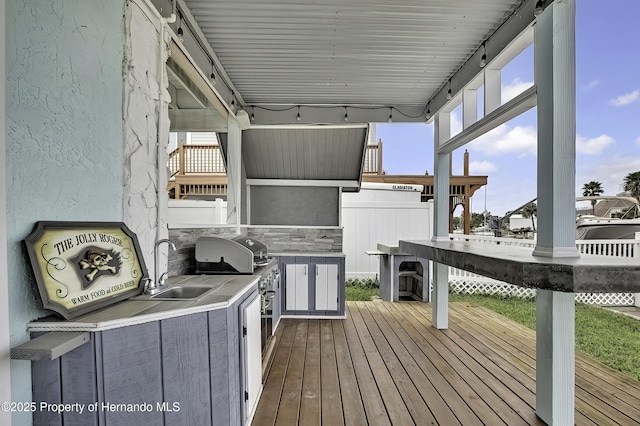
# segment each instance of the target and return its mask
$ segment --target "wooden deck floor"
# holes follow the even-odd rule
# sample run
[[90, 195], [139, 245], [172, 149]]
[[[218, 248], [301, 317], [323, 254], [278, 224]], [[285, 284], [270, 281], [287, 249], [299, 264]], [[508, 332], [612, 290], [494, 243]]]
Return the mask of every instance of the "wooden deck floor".
[[[412, 425], [438, 424], [443, 425], [499, 425], [544, 424], [535, 416], [535, 333], [485, 308], [459, 303], [450, 303], [449, 330], [438, 331], [431, 326], [431, 305], [422, 303], [347, 302], [347, 320], [283, 320], [278, 330], [276, 351], [254, 419], [253, 425]], [[580, 354], [576, 359], [576, 425], [640, 425], [640, 383], [616, 372]]]

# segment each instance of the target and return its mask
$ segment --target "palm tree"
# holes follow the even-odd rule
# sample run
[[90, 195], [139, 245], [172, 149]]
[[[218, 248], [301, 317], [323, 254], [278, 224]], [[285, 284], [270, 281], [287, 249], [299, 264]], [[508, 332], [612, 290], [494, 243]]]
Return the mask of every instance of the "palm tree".
[[[603, 195], [604, 191], [602, 187], [602, 183], [595, 181], [591, 181], [584, 184], [583, 189], [583, 196], [598, 196]], [[595, 213], [595, 205], [598, 200], [591, 200], [592, 209]]]
[[521, 214], [526, 218], [531, 218], [532, 222], [532, 228], [534, 232], [536, 230], [535, 225], [534, 216], [537, 216], [537, 204], [533, 202], [528, 204], [521, 209]]
[[633, 172], [628, 174], [624, 179], [624, 190], [628, 192], [631, 196], [635, 197], [640, 202], [640, 171], [636, 171], [638, 172]]

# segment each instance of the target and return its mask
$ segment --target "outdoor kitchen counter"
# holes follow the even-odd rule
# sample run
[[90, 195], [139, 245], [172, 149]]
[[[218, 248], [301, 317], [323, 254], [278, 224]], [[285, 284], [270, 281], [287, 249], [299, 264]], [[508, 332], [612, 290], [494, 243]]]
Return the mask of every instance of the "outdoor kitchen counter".
[[27, 326], [29, 332], [51, 331], [88, 331], [95, 332], [182, 316], [197, 313], [227, 308], [251, 290], [257, 290], [257, 283], [260, 277], [256, 275], [180, 275], [167, 278], [167, 287], [182, 285], [210, 286], [217, 289], [203, 297], [191, 300], [156, 300], [147, 295], [139, 295], [97, 311], [86, 314], [70, 320], [65, 320], [55, 317], [48, 317], [31, 322]]
[[555, 258], [532, 256], [533, 248], [482, 244], [475, 242], [437, 242], [424, 240], [422, 241], [399, 241], [400, 251], [446, 265], [520, 286], [564, 292], [592, 292], [597, 293], [608, 292], [612, 293], [635, 292], [640, 291], [640, 265], [637, 258], [622, 258], [582, 254], [575, 258]]

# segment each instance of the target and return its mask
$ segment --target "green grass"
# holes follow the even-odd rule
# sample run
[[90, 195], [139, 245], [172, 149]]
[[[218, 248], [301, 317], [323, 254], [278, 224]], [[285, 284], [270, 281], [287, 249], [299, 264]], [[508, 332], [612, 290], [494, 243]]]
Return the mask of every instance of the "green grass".
[[[630, 317], [595, 306], [577, 303], [576, 308], [576, 350], [598, 361], [635, 379], [640, 381], [640, 321]], [[535, 312], [535, 301], [515, 298], [504, 298], [495, 296], [450, 294], [450, 301], [457, 301], [477, 304], [488, 308], [532, 329], [536, 327]]]
[[379, 284], [378, 280], [370, 279], [350, 279], [346, 281], [345, 298], [348, 301], [370, 301], [374, 298], [379, 296]]

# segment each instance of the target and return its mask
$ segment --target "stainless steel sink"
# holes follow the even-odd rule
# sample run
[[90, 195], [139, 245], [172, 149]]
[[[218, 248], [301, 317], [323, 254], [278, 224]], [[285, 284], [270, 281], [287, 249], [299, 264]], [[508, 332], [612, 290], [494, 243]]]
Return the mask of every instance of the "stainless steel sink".
[[191, 300], [203, 297], [218, 289], [207, 286], [196, 286], [180, 285], [171, 287], [168, 289], [150, 297], [152, 300]]

